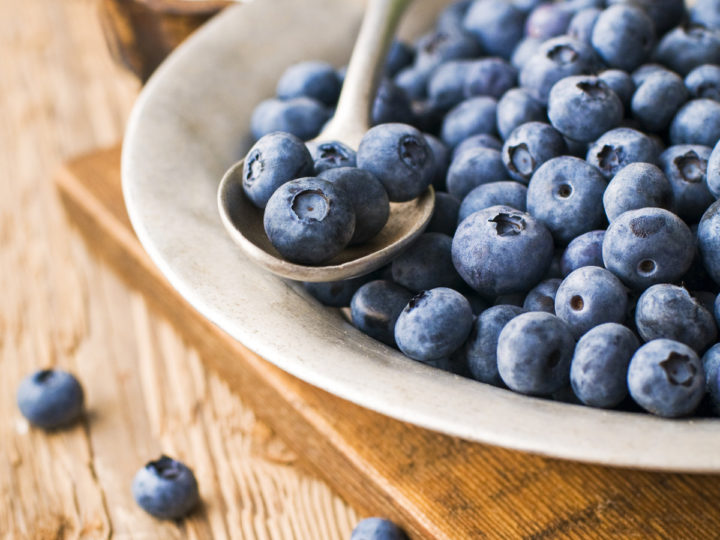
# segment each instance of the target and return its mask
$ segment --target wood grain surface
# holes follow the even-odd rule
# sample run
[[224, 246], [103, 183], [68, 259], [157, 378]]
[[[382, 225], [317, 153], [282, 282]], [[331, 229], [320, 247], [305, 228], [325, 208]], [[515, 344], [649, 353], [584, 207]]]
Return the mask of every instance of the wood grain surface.
[[[99, 24], [96, 0], [0, 0], [0, 239], [0, 539], [88, 538], [149, 539], [271, 538], [346, 539], [359, 516], [324, 483], [297, 466], [297, 456], [215, 375], [205, 369], [197, 354], [166, 321], [151, 313], [144, 299], [89, 253], [81, 239], [71, 230], [51, 183], [52, 174], [67, 157], [118, 141], [139, 87], [133, 78], [112, 63]], [[75, 372], [84, 384], [88, 406], [87, 420], [71, 429], [50, 434], [28, 427], [15, 406], [15, 392], [20, 379], [35, 369], [54, 365]], [[135, 470], [164, 451], [191, 464], [199, 478], [204, 506], [181, 524], [157, 521], [140, 510], [131, 499], [130, 483]]]

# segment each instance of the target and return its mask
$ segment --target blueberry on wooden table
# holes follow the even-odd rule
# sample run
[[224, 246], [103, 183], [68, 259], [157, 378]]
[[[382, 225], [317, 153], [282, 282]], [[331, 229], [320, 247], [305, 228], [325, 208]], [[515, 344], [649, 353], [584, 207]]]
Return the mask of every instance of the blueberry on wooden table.
[[17, 403], [22, 415], [32, 424], [43, 429], [54, 429], [68, 425], [79, 418], [83, 410], [84, 394], [81, 385], [73, 375], [65, 371], [52, 369], [46, 369], [35, 372], [22, 380], [17, 390]]
[[135, 474], [132, 484], [132, 494], [138, 505], [149, 514], [161, 519], [178, 519], [189, 513], [199, 502], [199, 494], [197, 481], [192, 470], [182, 463], [163, 455], [159, 459], [149, 462]]
[[359, 522], [351, 533], [350, 540], [408, 540], [407, 535], [396, 525], [392, 522], [386, 519], [377, 517], [365, 518]]

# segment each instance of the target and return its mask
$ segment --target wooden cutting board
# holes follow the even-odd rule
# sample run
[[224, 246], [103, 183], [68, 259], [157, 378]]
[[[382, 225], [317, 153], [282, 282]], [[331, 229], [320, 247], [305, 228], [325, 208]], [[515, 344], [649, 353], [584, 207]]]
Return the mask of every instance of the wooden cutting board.
[[80, 157], [62, 168], [54, 179], [69, 216], [92, 249], [150, 301], [199, 352], [206, 365], [217, 372], [303, 459], [305, 463], [361, 511], [391, 518], [405, 527], [413, 538], [670, 538], [718, 538], [720, 529], [720, 477], [708, 475], [683, 475], [616, 469], [555, 460], [451, 438], [382, 416], [321, 391], [287, 374], [252, 353], [202, 317], [168, 283], [143, 250], [133, 232], [124, 207], [120, 181], [120, 148], [116, 147]]

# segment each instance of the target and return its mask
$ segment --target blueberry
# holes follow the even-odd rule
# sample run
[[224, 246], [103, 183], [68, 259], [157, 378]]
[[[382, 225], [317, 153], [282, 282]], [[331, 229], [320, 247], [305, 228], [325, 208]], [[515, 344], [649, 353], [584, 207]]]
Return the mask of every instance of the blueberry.
[[467, 76], [474, 62], [467, 60], [457, 60], [444, 63], [436, 68], [430, 78], [427, 85], [427, 92], [428, 98], [434, 106], [446, 111], [457, 105], [465, 99], [465, 87]]
[[524, 123], [536, 121], [540, 122], [546, 120], [546, 112], [544, 107], [536, 101], [523, 88], [514, 88], [507, 91], [498, 102], [497, 107], [497, 125], [498, 131], [505, 140], [514, 129]]
[[706, 377], [706, 389], [712, 410], [716, 415], [720, 414], [720, 381], [719, 377], [720, 357], [720, 344], [715, 344], [703, 355], [702, 360], [704, 370]]
[[465, 97], [481, 96], [489, 96], [498, 99], [507, 91], [516, 86], [518, 70], [506, 61], [500, 58], [485, 58], [470, 63], [468, 69], [465, 74], [464, 85], [464, 93]]
[[395, 346], [394, 328], [398, 317], [412, 297], [413, 293], [401, 286], [388, 280], [376, 280], [366, 283], [357, 289], [350, 302], [352, 323], [357, 328], [371, 337], [391, 346]]
[[487, 148], [499, 151], [502, 149], [503, 143], [493, 135], [485, 134], [479, 134], [468, 137], [461, 142], [452, 150], [452, 157], [453, 159], [465, 151], [465, 150], [477, 148]]
[[406, 356], [419, 361], [436, 360], [448, 356], [461, 347], [470, 332], [473, 318], [470, 304], [463, 295], [452, 289], [441, 287], [422, 292], [412, 298], [398, 317], [395, 329], [395, 338], [399, 348]]
[[720, 30], [720, 1], [716, 0], [698, 0], [692, 4], [690, 11], [690, 21], [697, 24], [707, 27], [709, 29]]
[[387, 194], [382, 184], [373, 174], [366, 170], [350, 167], [340, 167], [342, 168], [328, 169], [321, 173], [319, 177], [343, 189], [347, 194], [352, 205], [355, 216], [355, 229], [349, 244], [357, 244], [365, 242], [379, 233], [387, 222], [389, 215], [389, 203]]
[[650, 341], [654, 339], [665, 338], [680, 342], [691, 347], [701, 354], [717, 337], [717, 328], [712, 314], [699, 303], [685, 288], [668, 284], [658, 284], [648, 288], [639, 298], [636, 306], [635, 317], [636, 326], [641, 337], [646, 341]]
[[198, 484], [192, 470], [182, 463], [163, 455], [158, 460], [150, 461], [136, 473], [132, 483], [132, 491], [134, 499], [141, 508], [150, 514], [161, 519], [178, 519], [189, 513], [199, 502]]
[[388, 79], [383, 79], [380, 83], [373, 104], [371, 116], [371, 124], [376, 125], [386, 123], [403, 123], [408, 124], [413, 122], [414, 116], [410, 99], [406, 91]]
[[445, 61], [478, 57], [481, 51], [474, 37], [463, 30], [455, 30], [437, 30], [424, 35], [416, 42], [416, 51], [415, 66], [422, 69], [434, 69]]
[[392, 263], [392, 277], [395, 282], [415, 292], [442, 287], [458, 289], [463, 286], [463, 282], [453, 265], [451, 253], [452, 238], [444, 233], [431, 233], [421, 234], [413, 244], [394, 259]]
[[395, 75], [393, 81], [396, 86], [404, 91], [408, 98], [412, 100], [421, 100], [427, 98], [427, 86], [431, 75], [433, 71], [432, 69], [422, 69], [412, 66], [402, 70]]
[[667, 210], [656, 208], [645, 208], [624, 212], [611, 222], [604, 237], [602, 249], [604, 266], [616, 275], [627, 285], [638, 290], [642, 290], [654, 284], [672, 282], [682, 277], [691, 265], [695, 249], [692, 232], [682, 220]]
[[539, 284], [529, 291], [524, 300], [523, 307], [526, 311], [540, 311], [555, 314], [555, 299], [558, 288], [562, 280], [557, 278], [551, 278], [540, 282]]
[[518, 182], [510, 181], [503, 181], [501, 182], [492, 182], [480, 185], [469, 192], [461, 202], [457, 218], [458, 224], [470, 215], [480, 210], [493, 206], [501, 205], [510, 207], [523, 212], [526, 210], [527, 188]]
[[679, 109], [687, 100], [689, 95], [682, 79], [675, 73], [663, 70], [659, 70], [647, 76], [644, 81], [637, 89], [633, 95], [631, 103], [632, 114], [648, 130], [654, 132], [661, 132], [667, 128]]
[[398, 72], [412, 64], [414, 60], [414, 49], [409, 45], [401, 41], [393, 40], [386, 58], [385, 69], [385, 74], [389, 77], [395, 76]]
[[497, 386], [503, 386], [497, 367], [497, 345], [499, 336], [503, 328], [512, 319], [525, 311], [522, 307], [510, 305], [496, 305], [485, 310], [477, 317], [473, 323], [470, 335], [459, 354], [465, 359], [472, 377], [479, 381]]
[[715, 282], [720, 285], [720, 202], [715, 201], [707, 210], [700, 221], [697, 235], [699, 248], [705, 268]]
[[634, 129], [624, 127], [620, 127], [607, 132], [589, 146], [586, 158], [587, 162], [599, 168], [607, 179], [611, 179], [623, 168], [631, 163], [640, 162], [657, 164], [658, 148], [655, 142], [645, 134]]
[[351, 535], [350, 540], [407, 540], [405, 533], [396, 525], [387, 519], [376, 517], [372, 517], [361, 520], [356, 526]]
[[554, 128], [567, 137], [577, 141], [589, 142], [594, 140], [604, 133], [617, 126], [623, 118], [623, 106], [619, 98], [604, 81], [592, 76], [572, 76], [560, 80], [553, 86], [549, 95], [548, 106], [548, 116]]
[[673, 203], [673, 188], [670, 182], [663, 172], [655, 165], [648, 163], [631, 163], [618, 171], [606, 188], [603, 197], [603, 205], [609, 222], [625, 211], [648, 207], [657, 207], [671, 210]]
[[628, 394], [627, 377], [629, 362], [640, 344], [636, 336], [627, 327], [612, 322], [599, 325], [585, 333], [576, 345], [570, 369], [570, 380], [574, 392], [581, 402], [590, 406], [604, 408], [612, 408], [620, 404]]
[[498, 296], [494, 298], [493, 306], [506, 305], [514, 306], [518, 307], [522, 307], [524, 302], [525, 294], [521, 293], [513, 293], [509, 294], [503, 294]]
[[642, 9], [651, 19], [658, 36], [672, 28], [685, 18], [685, 9], [684, 0], [609, 0], [607, 4], [629, 4], [634, 5]]
[[627, 304], [627, 292], [621, 281], [612, 273], [604, 268], [593, 266], [585, 266], [573, 271], [562, 281], [555, 298], [555, 313], [570, 326], [574, 334], [578, 338], [592, 328], [601, 324], [610, 322], [623, 323], [625, 319]]
[[566, 153], [567, 149], [564, 139], [558, 131], [548, 124], [541, 122], [529, 122], [516, 127], [505, 140], [502, 152], [503, 162], [512, 179], [523, 183], [528, 184], [533, 173], [545, 162]]
[[670, 147], [661, 154], [659, 161], [672, 188], [675, 212], [688, 223], [694, 223], [698, 222], [705, 210], [713, 203], [714, 199], [708, 188], [706, 180], [708, 161], [711, 151], [709, 147], [697, 145], [677, 145]]
[[[344, 144], [338, 141], [316, 142], [307, 142], [307, 146], [314, 163], [314, 168], [315, 176], [328, 169], [343, 167], [356, 167], [356, 152]], [[297, 177], [302, 176], [306, 176], [306, 174], [295, 176]]]
[[590, 72], [595, 67], [595, 55], [591, 47], [587, 44], [566, 36], [560, 36], [545, 41], [521, 69], [519, 77], [520, 86], [526, 90], [530, 95], [542, 104], [546, 106], [551, 89], [555, 83], [566, 77]]
[[630, 71], [643, 63], [649, 56], [653, 49], [655, 39], [653, 22], [644, 11], [632, 5], [625, 5], [621, 4], [608, 7], [599, 15], [593, 29], [591, 40], [592, 46], [606, 64], [610, 67]]
[[498, 339], [497, 356], [498, 371], [504, 383], [514, 391], [534, 395], [547, 395], [568, 385], [570, 365], [575, 344], [570, 328], [559, 318], [546, 312], [530, 312], [519, 315], [508, 322], [502, 330]]
[[271, 243], [284, 258], [294, 263], [312, 265], [322, 264], [338, 254], [349, 242], [353, 235], [355, 224], [355, 215], [348, 194], [342, 189], [323, 179], [309, 177], [290, 181], [278, 188], [269, 200], [265, 210], [263, 219], [265, 231]]
[[547, 226], [558, 243], [566, 244], [578, 235], [603, 226], [605, 218], [602, 206], [602, 196], [607, 184], [599, 170], [581, 159], [568, 156], [562, 156], [550, 160], [541, 165], [533, 175], [528, 186], [527, 207], [529, 213]]
[[507, 294], [526, 292], [542, 279], [550, 264], [553, 256], [553, 243], [551, 234], [543, 224], [528, 214], [506, 206], [494, 206], [474, 213], [460, 223], [453, 239], [452, 248], [453, 263], [465, 282], [481, 294], [491, 297]]
[[670, 139], [673, 144], [695, 144], [713, 147], [720, 139], [720, 102], [708, 99], [696, 99], [688, 102], [677, 112], [670, 127]]
[[445, 117], [442, 124], [441, 135], [442, 141], [452, 148], [468, 137], [479, 134], [486, 134], [493, 135], [496, 131], [496, 119], [497, 101], [489, 96], [479, 96], [467, 99], [451, 109]]
[[278, 98], [285, 100], [300, 97], [307, 97], [312, 98], [328, 106], [334, 105], [337, 101], [340, 93], [341, 83], [335, 69], [329, 63], [318, 61], [306, 61], [294, 65], [287, 68], [278, 81], [276, 92]]
[[614, 69], [610, 69], [599, 72], [598, 78], [604, 82], [619, 98], [626, 110], [630, 107], [631, 100], [636, 88], [635, 84], [631, 76], [625, 71]]
[[375, 277], [377, 273], [372, 273], [366, 275], [344, 280], [325, 282], [303, 282], [303, 288], [312, 296], [324, 305], [337, 308], [349, 306], [352, 298], [358, 288]]
[[455, 156], [452, 161], [448, 170], [446, 182], [449, 193], [461, 200], [471, 191], [478, 186], [486, 183], [504, 180], [508, 174], [503, 163], [501, 152], [492, 149], [479, 147], [473, 149], [469, 149]]
[[436, 137], [425, 132], [423, 135], [433, 154], [434, 167], [433, 184], [436, 190], [445, 190], [445, 180], [450, 161], [450, 151], [446, 145]]
[[698, 98], [711, 99], [716, 101], [720, 101], [720, 66], [716, 65], [705, 64], [697, 67], [688, 74], [683, 82], [693, 98]]
[[605, 234], [605, 230], [593, 230], [580, 235], [572, 240], [564, 251], [560, 260], [561, 275], [565, 277], [575, 270], [582, 267], [589, 266], [603, 266], [602, 253], [602, 245]]
[[571, 20], [575, 12], [565, 3], [545, 2], [536, 6], [529, 15], [525, 24], [525, 32], [526, 36], [545, 40], [557, 36], [565, 34]]
[[460, 206], [460, 201], [455, 197], [450, 194], [443, 192], [436, 192], [435, 197], [435, 204], [432, 217], [426, 229], [426, 232], [435, 232], [453, 236], [457, 225]]
[[545, 41], [537, 38], [526, 37], [526, 38], [519, 42], [514, 51], [511, 58], [511, 64], [519, 70], [522, 70], [523, 68], [535, 54], [540, 45]]
[[720, 140], [713, 150], [708, 160], [706, 172], [706, 181], [708, 188], [715, 198], [720, 198]]
[[290, 133], [303, 140], [309, 140], [316, 136], [331, 116], [331, 110], [318, 101], [307, 97], [300, 97], [287, 100], [269, 99], [260, 103], [253, 112], [250, 123], [252, 136], [257, 140], [267, 134], [278, 131]]
[[567, 35], [579, 41], [590, 44], [591, 40], [592, 32], [598, 17], [601, 13], [601, 9], [594, 7], [589, 7], [576, 12], [570, 22], [567, 29]]
[[631, 360], [628, 371], [628, 385], [631, 396], [644, 409], [656, 415], [667, 417], [678, 417], [688, 415], [696, 409], [702, 399], [705, 389], [705, 376], [701, 362], [697, 354], [689, 347], [681, 343], [668, 339], [658, 339], [645, 344], [636, 351]]
[[686, 23], [677, 27], [666, 34], [657, 46], [654, 54], [657, 61], [683, 76], [687, 74], [695, 68], [704, 64], [720, 64], [720, 34], [701, 25], [692, 23]]
[[674, 73], [661, 64], [655, 63], [647, 63], [640, 66], [633, 71], [632, 70], [631, 76], [636, 88], [642, 85], [645, 80], [651, 75], [658, 72], [667, 72]]
[[314, 169], [313, 158], [303, 142], [291, 133], [275, 132], [261, 137], [250, 150], [245, 159], [243, 167], [243, 188], [247, 196], [256, 207], [264, 208], [272, 194], [282, 185], [291, 180], [312, 174]]
[[34, 425], [46, 429], [53, 429], [65, 426], [73, 422], [79, 418], [82, 412], [84, 399], [83, 389], [77, 379], [71, 374], [62, 370], [45, 369], [36, 372], [24, 378], [20, 383], [17, 394], [18, 407], [25, 418]]
[[374, 126], [363, 137], [358, 148], [357, 157], [358, 167], [369, 171], [380, 180], [387, 192], [390, 201], [400, 202], [412, 200], [422, 194], [432, 182], [435, 171], [435, 164], [432, 150], [420, 131], [410, 125], [391, 123]]
[[464, 21], [464, 28], [474, 36], [480, 45], [483, 51], [489, 55], [509, 58], [516, 46], [523, 37], [525, 18], [525, 13], [509, 2], [502, 0], [476, 0], [467, 11]]
[[437, 30], [448, 31], [455, 31], [463, 29], [463, 22], [466, 14], [473, 0], [457, 0], [452, 2], [448, 5], [439, 13], [435, 22], [435, 26]]

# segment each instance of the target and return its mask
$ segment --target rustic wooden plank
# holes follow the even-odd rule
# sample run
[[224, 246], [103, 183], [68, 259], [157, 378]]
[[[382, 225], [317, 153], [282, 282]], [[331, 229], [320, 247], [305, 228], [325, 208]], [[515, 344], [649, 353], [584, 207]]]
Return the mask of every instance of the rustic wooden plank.
[[579, 538], [612, 537], [635, 538], [715, 538], [720, 520], [716, 502], [720, 494], [717, 475], [681, 475], [617, 469], [566, 462], [468, 442], [424, 430], [363, 409], [295, 379], [254, 355], [197, 314], [171, 287], [138, 245], [131, 231], [120, 195], [118, 148], [85, 156], [69, 164], [56, 178], [70, 215], [92, 247], [159, 308], [189, 341], [196, 344], [203, 362], [221, 375], [289, 444], [292, 448], [347, 499], [363, 511], [391, 516], [419, 538]]

